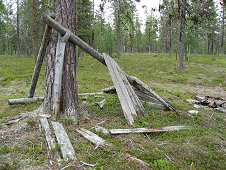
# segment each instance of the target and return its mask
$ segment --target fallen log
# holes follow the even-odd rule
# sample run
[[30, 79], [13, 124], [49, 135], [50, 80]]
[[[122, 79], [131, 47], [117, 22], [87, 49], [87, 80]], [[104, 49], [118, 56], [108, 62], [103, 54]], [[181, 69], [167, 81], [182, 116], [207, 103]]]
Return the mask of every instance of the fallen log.
[[[99, 128], [94, 128], [98, 131], [103, 132], [105, 131], [110, 133], [106, 133], [104, 134], [109, 134], [114, 135], [121, 134], [138, 133], [148, 133], [161, 132], [176, 131], [185, 129], [189, 129], [192, 127], [188, 126], [166, 126], [168, 127], [154, 128], [142, 128], [126, 129], [108, 129], [97, 127]], [[104, 131], [102, 130], [105, 129]]]
[[[27, 98], [9, 99], [8, 98], [8, 103], [9, 105], [20, 104], [30, 103], [40, 101], [44, 101], [44, 97], [42, 96], [39, 97]], [[103, 92], [95, 92], [93, 93], [81, 93], [77, 95], [79, 96], [93, 96], [103, 94]]]
[[109, 144], [103, 139], [97, 135], [90, 131], [83, 128], [79, 128], [77, 129], [76, 130], [76, 131], [88, 140], [97, 146], [103, 148], [110, 146], [110, 144]]
[[[164, 100], [150, 88], [137, 78], [132, 76], [130, 76], [127, 74], [125, 74], [130, 84], [141, 91], [145, 92], [153, 96], [160, 102], [165, 105], [168, 109], [169, 110], [174, 110], [176, 109]], [[78, 37], [75, 34], [71, 33], [69, 40], [79, 47], [90, 55], [92, 56], [103, 64], [106, 65], [103, 55], [98, 52], [91, 47]], [[53, 28], [57, 31], [62, 35], [64, 35], [68, 30], [68, 29], [59, 24], [59, 23], [49, 16], [45, 14], [43, 17], [44, 22]]]
[[34, 102], [41, 101], [45, 100], [44, 99], [44, 97], [34, 97], [32, 98], [23, 98], [13, 99], [9, 99], [8, 102], [9, 105], [18, 104], [22, 104]]

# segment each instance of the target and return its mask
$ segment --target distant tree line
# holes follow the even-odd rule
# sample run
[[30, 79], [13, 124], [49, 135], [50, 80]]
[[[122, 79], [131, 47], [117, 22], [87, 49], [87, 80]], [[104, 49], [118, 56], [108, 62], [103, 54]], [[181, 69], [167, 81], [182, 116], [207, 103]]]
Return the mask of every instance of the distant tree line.
[[[76, 10], [76, 22], [75, 31], [78, 36], [100, 52], [104, 52], [119, 58], [121, 53], [162, 53], [177, 54], [178, 58], [184, 60], [188, 59], [191, 54], [225, 54], [224, 42], [225, 36], [224, 22], [225, 16], [225, 1], [223, 0], [218, 4], [211, 0], [163, 0], [158, 9], [147, 10], [146, 6], [142, 6], [145, 12], [146, 20], [144, 27], [137, 15], [136, 17], [136, 2], [139, 3], [139, 0], [102, 0], [98, 10], [94, 12], [94, 6], [95, 0], [76, 0], [75, 6]], [[56, 7], [48, 5], [47, 0], [20, 0], [12, 1], [0, 0], [0, 54], [15, 55], [36, 55], [41, 41], [44, 30], [44, 25], [42, 21], [42, 16], [45, 11]], [[106, 11], [106, 4], [111, 7], [113, 23], [106, 21], [104, 15]], [[158, 18], [154, 13], [159, 13]], [[183, 60], [181, 64], [183, 68]], [[145, 29], [142, 31], [142, 27]]]

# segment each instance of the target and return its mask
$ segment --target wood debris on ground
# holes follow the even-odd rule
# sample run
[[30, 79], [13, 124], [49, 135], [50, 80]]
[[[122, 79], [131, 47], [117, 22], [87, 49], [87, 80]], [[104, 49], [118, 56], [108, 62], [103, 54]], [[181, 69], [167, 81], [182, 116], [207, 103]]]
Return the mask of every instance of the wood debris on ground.
[[188, 104], [194, 104], [194, 106], [195, 108], [206, 107], [212, 108], [219, 111], [224, 112], [226, 113], [226, 100], [220, 97], [206, 96], [202, 97], [200, 96], [196, 96], [195, 99], [188, 99], [186, 100], [190, 103]]

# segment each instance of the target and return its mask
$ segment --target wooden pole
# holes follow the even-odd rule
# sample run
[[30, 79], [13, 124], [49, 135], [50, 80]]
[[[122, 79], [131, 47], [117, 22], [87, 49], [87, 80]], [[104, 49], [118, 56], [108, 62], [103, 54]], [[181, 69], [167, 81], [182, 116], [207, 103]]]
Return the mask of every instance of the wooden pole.
[[[169, 110], [174, 110], [176, 109], [164, 100], [150, 88], [147, 85], [137, 78], [132, 76], [130, 76], [127, 74], [126, 73], [127, 80], [128, 78], [129, 83], [138, 89], [149, 94], [153, 96], [160, 102], [165, 105], [168, 109]], [[72, 32], [71, 35], [69, 39], [72, 42], [86, 52], [99, 61], [106, 66], [106, 64], [103, 55], [98, 52], [82, 40], [74, 34]], [[43, 17], [44, 22], [48, 25], [53, 28], [62, 35], [64, 35], [68, 30], [52, 18], [46, 14]]]
[[31, 98], [35, 95], [34, 94], [36, 87], [39, 76], [41, 69], [41, 68], [45, 54], [47, 45], [48, 45], [49, 40], [52, 28], [47, 25], [46, 26], [42, 41], [39, 51], [39, 52], [37, 56], [36, 63], [32, 77], [32, 78], [29, 91], [28, 97]]

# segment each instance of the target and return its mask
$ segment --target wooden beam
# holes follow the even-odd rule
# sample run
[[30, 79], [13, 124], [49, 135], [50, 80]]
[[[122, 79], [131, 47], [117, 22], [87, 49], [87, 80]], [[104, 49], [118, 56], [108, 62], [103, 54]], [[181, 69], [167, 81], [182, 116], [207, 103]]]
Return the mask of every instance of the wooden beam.
[[39, 51], [37, 57], [35, 66], [30, 86], [28, 97], [31, 98], [34, 96], [35, 88], [36, 90], [37, 83], [41, 69], [42, 65], [44, 59], [47, 46], [49, 42], [50, 36], [52, 29], [50, 26], [46, 25], [43, 37]]

